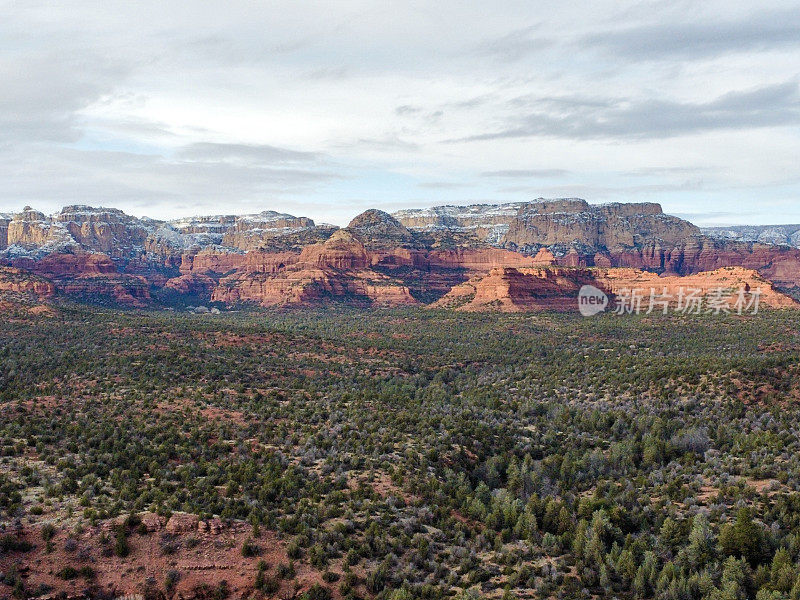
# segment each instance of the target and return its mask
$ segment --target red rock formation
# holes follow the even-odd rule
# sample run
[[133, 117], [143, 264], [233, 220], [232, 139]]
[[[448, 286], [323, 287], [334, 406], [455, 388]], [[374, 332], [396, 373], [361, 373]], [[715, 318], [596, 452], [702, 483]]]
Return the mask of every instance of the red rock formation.
[[329, 300], [339, 300], [361, 304], [392, 305], [416, 303], [406, 286], [384, 274], [368, 269], [372, 261], [363, 244], [351, 233], [345, 230], [339, 230], [325, 242], [312, 245], [304, 249], [299, 256], [289, 254], [277, 256], [265, 254], [254, 257], [249, 269], [244, 269], [222, 279], [212, 295], [212, 300], [232, 304], [240, 302], [256, 302], [264, 306], [321, 302]]
[[192, 254], [183, 254], [181, 257], [180, 272], [184, 274], [191, 273], [206, 273], [210, 272], [221, 273], [228, 273], [242, 267], [247, 259], [245, 254], [233, 253], [228, 252], [224, 253], [213, 250], [205, 250]]
[[555, 264], [555, 258], [552, 252], [546, 248], [541, 248], [533, 258], [533, 263], [538, 266], [550, 266]]
[[165, 529], [167, 533], [176, 534], [187, 533], [196, 531], [198, 527], [199, 519], [196, 515], [185, 513], [173, 513], [170, 517], [166, 524]]
[[168, 290], [172, 290], [180, 294], [205, 297], [211, 295], [218, 282], [207, 275], [191, 273], [170, 279], [164, 284], [164, 288]]
[[107, 255], [101, 254], [80, 253], [76, 254], [50, 254], [39, 260], [24, 258], [13, 260], [12, 264], [17, 265], [47, 277], [58, 278], [117, 274], [117, 269], [114, 263]]
[[493, 268], [487, 275], [478, 275], [458, 286], [432, 306], [442, 308], [454, 308], [458, 310], [472, 311], [495, 310], [505, 312], [517, 312], [546, 310], [577, 310], [577, 297], [580, 287], [585, 284], [598, 285], [591, 270], [559, 267], [517, 268], [505, 267]]
[[485, 272], [497, 267], [524, 267], [535, 266], [535, 259], [512, 251], [496, 248], [483, 248], [479, 249], [436, 250], [428, 252], [430, 268], [459, 268], [471, 271]]
[[430, 262], [427, 251], [399, 247], [388, 249], [374, 250], [370, 252], [370, 262], [371, 266], [378, 266], [388, 268], [406, 267], [414, 269], [430, 269]]
[[[200, 217], [170, 224], [131, 217], [117, 210], [71, 205], [50, 218], [28, 207], [12, 219], [0, 214], [0, 248], [6, 243], [22, 246], [2, 253], [4, 263], [51, 278], [58, 291], [86, 296], [98, 295], [137, 306], [149, 301], [151, 288], [165, 301], [177, 300], [176, 295], [196, 296], [231, 303], [244, 301], [271, 304], [341, 300], [363, 304], [433, 302], [470, 279], [485, 282], [486, 300], [533, 285], [528, 295], [551, 293], [547, 281], [530, 281], [525, 269], [557, 265], [574, 269], [624, 267], [672, 275], [688, 275], [734, 265], [758, 270], [766, 278], [785, 288], [800, 287], [800, 249], [752, 243], [722, 241], [697, 234], [695, 226], [662, 213], [658, 204], [592, 206], [580, 199], [568, 199], [496, 206], [442, 207], [420, 211], [403, 211], [401, 221], [379, 210], [369, 210], [355, 218], [347, 228], [315, 227], [309, 219], [269, 212], [246, 216]], [[526, 253], [539, 249], [535, 256], [487, 245], [491, 243], [523, 248]], [[220, 245], [225, 238], [240, 250]]]
[[327, 241], [304, 248], [298, 261], [303, 264], [313, 265], [323, 268], [342, 270], [365, 269], [371, 262], [364, 245], [351, 233], [345, 230], [339, 230], [330, 237]]
[[646, 244], [642, 248], [621, 250], [605, 253], [597, 253], [590, 257], [582, 257], [579, 261], [575, 255], [569, 255], [557, 259], [557, 263], [566, 266], [574, 266], [579, 262], [600, 267], [626, 267], [685, 275], [731, 266], [738, 266], [757, 270], [765, 277], [781, 286], [790, 287], [800, 286], [800, 249], [752, 243], [724, 242], [705, 237], [698, 237], [673, 247], [666, 248], [658, 244]]
[[412, 304], [416, 303], [408, 288], [381, 274], [366, 270], [350, 272], [346, 275], [310, 266], [305, 268], [297, 266], [277, 274], [251, 273], [238, 274], [222, 279], [212, 295], [212, 300], [232, 304], [243, 302], [252, 302], [267, 306], [294, 304], [306, 304], [337, 300], [360, 304], [389, 305]]
[[8, 292], [33, 295], [40, 299], [49, 298], [55, 293], [55, 287], [52, 282], [21, 269], [6, 267], [0, 267], [0, 293], [4, 292]]
[[636, 296], [643, 298], [640, 305], [643, 310], [648, 309], [651, 292], [671, 305], [675, 305], [693, 290], [707, 301], [709, 297], [716, 296], [728, 306], [734, 307], [741, 289], [748, 294], [760, 289], [760, 306], [775, 308], [800, 307], [793, 299], [777, 291], [771, 283], [753, 270], [736, 267], [729, 267], [687, 276], [660, 276], [654, 273], [631, 268], [567, 268], [563, 267], [519, 268], [502, 267], [493, 269], [486, 275], [477, 275], [454, 289], [432, 306], [472, 311], [481, 310], [497, 310], [505, 312], [533, 311], [546, 309], [559, 310], [577, 310], [577, 295], [582, 285], [593, 285], [613, 296], [630, 296], [636, 289]]
[[119, 273], [113, 261], [105, 254], [78, 253], [74, 254], [57, 254], [53, 253], [38, 260], [27, 258], [12, 259], [12, 266], [26, 269], [38, 275], [51, 279], [58, 292], [92, 301], [105, 300], [128, 306], [140, 307], [146, 305], [151, 299], [149, 289], [150, 285], [144, 277]]
[[733, 304], [736, 300], [740, 289], [749, 292], [760, 289], [760, 305], [775, 308], [795, 308], [799, 306], [792, 298], [776, 290], [773, 284], [754, 270], [740, 267], [724, 267], [719, 269], [683, 276], [660, 276], [655, 273], [628, 268], [597, 269], [595, 273], [596, 279], [615, 295], [625, 294], [630, 295], [635, 291], [649, 302], [650, 294], [661, 296], [672, 305], [678, 304], [679, 298], [688, 294], [690, 290], [699, 290], [698, 295], [704, 297], [716, 294], [728, 304]]

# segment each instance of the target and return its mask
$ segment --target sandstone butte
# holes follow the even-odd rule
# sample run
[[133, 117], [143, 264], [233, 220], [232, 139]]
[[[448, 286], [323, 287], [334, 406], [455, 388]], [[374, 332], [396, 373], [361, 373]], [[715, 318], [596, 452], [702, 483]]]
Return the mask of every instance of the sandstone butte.
[[[708, 237], [691, 223], [665, 214], [653, 203], [593, 205], [577, 198], [496, 205], [450, 206], [401, 211], [392, 216], [380, 210], [367, 210], [342, 229], [271, 211], [250, 215], [219, 215], [168, 222], [134, 218], [116, 209], [68, 206], [50, 217], [28, 207], [16, 215], [0, 215], [0, 263], [37, 277], [56, 294], [141, 308], [154, 302], [219, 302], [231, 306], [243, 303], [272, 306], [342, 302], [365, 306], [433, 305], [464, 309], [532, 310], [570, 307], [579, 287], [589, 281], [612, 293], [624, 287], [676, 286], [709, 287], [703, 282], [739, 278], [765, 290], [764, 305], [785, 306], [792, 302], [772, 286], [800, 289], [800, 248], [757, 243], [732, 242]], [[727, 266], [743, 270], [720, 273]]]
[[28, 294], [40, 299], [51, 298], [55, 292], [55, 288], [52, 282], [40, 277], [33, 275], [25, 270], [13, 268], [4, 268], [0, 267], [0, 293], [7, 292], [19, 294]]
[[499, 267], [491, 269], [488, 274], [480, 274], [457, 286], [431, 306], [437, 308], [449, 308], [465, 311], [483, 311], [522, 312], [548, 309], [574, 311], [577, 307], [577, 295], [582, 285], [592, 285], [607, 292], [611, 297], [636, 293], [643, 298], [641, 306], [647, 308], [652, 290], [657, 297], [667, 298], [670, 305], [675, 306], [682, 291], [686, 295], [692, 290], [699, 290], [698, 295], [705, 297], [716, 293], [728, 305], [734, 305], [741, 289], [745, 291], [748, 299], [754, 290], [759, 290], [759, 306], [773, 308], [795, 308], [800, 307], [791, 297], [776, 290], [773, 284], [754, 270], [737, 267], [728, 267], [687, 276], [665, 276], [630, 268], [569, 268], [557, 266], [546, 266], [534, 268]]
[[284, 256], [280, 263], [275, 264], [275, 259], [268, 255], [261, 256], [266, 261], [250, 263], [249, 269], [222, 278], [212, 294], [212, 300], [232, 304], [239, 302], [255, 302], [265, 306], [275, 305], [311, 303], [327, 300], [348, 299], [366, 304], [383, 305], [417, 304], [406, 286], [382, 273], [370, 269], [372, 259], [362, 242], [344, 229], [333, 234], [327, 241], [305, 247], [297, 257]]
[[48, 280], [21, 269], [0, 267], [0, 314], [5, 318], [15, 318], [21, 312], [30, 316], [52, 316], [56, 313], [44, 303], [55, 295], [55, 286]]
[[144, 307], [151, 301], [150, 284], [145, 277], [118, 272], [116, 265], [109, 256], [98, 253], [78, 253], [76, 254], [50, 254], [39, 260], [25, 259], [15, 261], [15, 265], [29, 273], [45, 278], [52, 285], [54, 290], [65, 295], [93, 299], [106, 299], [122, 305], [134, 307]]

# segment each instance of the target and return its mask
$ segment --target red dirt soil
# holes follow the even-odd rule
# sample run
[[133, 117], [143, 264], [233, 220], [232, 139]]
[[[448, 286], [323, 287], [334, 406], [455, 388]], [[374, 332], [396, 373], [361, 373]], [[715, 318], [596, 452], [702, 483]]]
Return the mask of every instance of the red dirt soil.
[[[69, 534], [61, 529], [52, 540], [53, 551], [48, 553], [38, 525], [25, 525], [22, 530], [12, 533], [16, 538], [30, 542], [36, 548], [26, 553], [0, 554], [0, 572], [6, 572], [15, 564], [23, 579], [27, 590], [34, 591], [43, 583], [52, 589], [40, 598], [54, 598], [63, 591], [69, 597], [82, 597], [89, 586], [115, 597], [144, 594], [149, 578], [154, 588], [163, 591], [168, 571], [178, 571], [180, 578], [174, 590], [175, 597], [188, 599], [202, 596], [197, 587], [204, 585], [214, 588], [223, 580], [228, 583], [231, 598], [248, 598], [253, 596], [258, 563], [262, 560], [268, 564], [267, 575], [274, 576], [276, 565], [289, 562], [284, 543], [275, 533], [264, 531], [253, 541], [262, 550], [257, 557], [242, 557], [242, 544], [252, 535], [251, 525], [235, 521], [217, 533], [197, 530], [172, 535], [173, 544], [178, 548], [173, 554], [165, 554], [161, 537], [167, 534], [162, 517], [160, 530], [144, 534], [134, 531], [128, 537], [130, 554], [123, 559], [113, 554], [114, 534], [110, 532], [114, 523], [106, 522], [97, 527], [87, 526], [81, 534], [74, 536], [77, 547], [70, 551], [64, 549]], [[292, 597], [297, 587], [299, 593], [317, 583], [323, 584], [321, 574], [302, 562], [295, 561], [296, 579], [281, 582], [281, 588], [275, 597]], [[95, 571], [95, 577], [89, 581], [81, 577], [65, 580], [56, 575], [68, 566], [78, 569], [87, 565]], [[12, 589], [0, 582], [0, 597], [10, 596]], [[329, 586], [334, 598], [340, 597], [336, 584]], [[104, 534], [109, 540], [105, 546], [100, 540]], [[150, 514], [145, 516], [151, 523], [155, 515]], [[186, 544], [190, 539], [197, 545]]]

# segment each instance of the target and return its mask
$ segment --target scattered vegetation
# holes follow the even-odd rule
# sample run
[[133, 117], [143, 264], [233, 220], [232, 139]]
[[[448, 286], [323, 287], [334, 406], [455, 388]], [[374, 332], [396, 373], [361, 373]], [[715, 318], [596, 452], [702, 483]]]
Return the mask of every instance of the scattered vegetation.
[[[107, 539], [107, 551], [123, 558], [131, 552], [128, 536], [143, 529], [135, 514], [149, 510], [165, 516], [177, 511], [249, 522], [257, 527], [241, 547], [242, 558], [260, 562], [253, 588], [270, 597], [295, 577], [295, 562], [318, 570], [321, 581], [297, 595], [307, 599], [348, 598], [600, 597], [677, 599], [800, 599], [800, 318], [795, 311], [765, 311], [756, 316], [604, 316], [467, 314], [418, 310], [364, 311], [339, 309], [229, 314], [216, 319], [164, 313], [126, 313], [66, 306], [61, 319], [0, 322], [0, 522], [40, 522], [41, 543], [53, 539], [66, 521], [92, 525], [123, 517]], [[261, 559], [264, 531], [282, 538], [290, 561], [270, 567]], [[31, 549], [9, 529], [0, 539], [0, 556]], [[16, 571], [5, 572], [0, 596], [28, 593]], [[77, 562], [58, 574], [65, 580], [95, 575]], [[227, 583], [210, 582], [206, 597], [222, 600], [231, 593]], [[169, 555], [191, 545], [163, 536], [160, 550]], [[158, 584], [170, 593], [182, 578], [172, 570]]]

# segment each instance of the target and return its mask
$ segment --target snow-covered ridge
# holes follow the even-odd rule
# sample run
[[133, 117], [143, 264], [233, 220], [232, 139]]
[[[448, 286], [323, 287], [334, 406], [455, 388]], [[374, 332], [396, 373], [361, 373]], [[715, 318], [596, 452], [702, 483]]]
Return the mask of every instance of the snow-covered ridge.
[[417, 209], [406, 209], [397, 211], [391, 215], [401, 222], [405, 219], [412, 218], [425, 218], [448, 217], [456, 219], [470, 219], [492, 217], [513, 217], [519, 212], [520, 208], [529, 203], [521, 202], [499, 204], [478, 204], [461, 206], [457, 205], [446, 205]]
[[[215, 215], [187, 217], [168, 221], [169, 225], [179, 230], [198, 229], [218, 229], [221, 233], [225, 229], [236, 224], [242, 226], [255, 227], [284, 222], [303, 222], [308, 226], [314, 226], [313, 221], [307, 218], [268, 210], [259, 213], [240, 215]], [[276, 229], [282, 228], [276, 225]]]
[[532, 201], [495, 204], [446, 205], [417, 209], [407, 209], [396, 211], [392, 216], [409, 227], [426, 227], [432, 223], [421, 224], [423, 220], [430, 221], [438, 219], [441, 226], [448, 219], [453, 219], [452, 225], [458, 226], [458, 222], [473, 220], [484, 220], [511, 219], [522, 213], [539, 213], [573, 215], [592, 214], [606, 215], [610, 214], [629, 215], [641, 214], [654, 215], [663, 214], [661, 206], [655, 203], [621, 203], [615, 202], [599, 204], [589, 204], [586, 200], [572, 197], [568, 198], [538, 198]]
[[800, 248], [800, 224], [790, 224], [788, 225], [766, 225], [754, 226], [748, 225], [721, 227], [705, 227], [700, 230], [706, 235], [719, 239], [747, 242], [756, 242], [766, 244], [791, 246]]
[[314, 222], [310, 219], [269, 210], [248, 215], [217, 215], [188, 217], [167, 222], [131, 216], [119, 209], [76, 204], [67, 206], [49, 216], [28, 206], [16, 214], [0, 213], [0, 251], [7, 257], [29, 256], [34, 259], [50, 253], [80, 251], [105, 253], [116, 259], [137, 259], [153, 252], [159, 254], [190, 249], [218, 248], [224, 251], [239, 252], [247, 246], [256, 246], [267, 239], [294, 234], [314, 227]]

